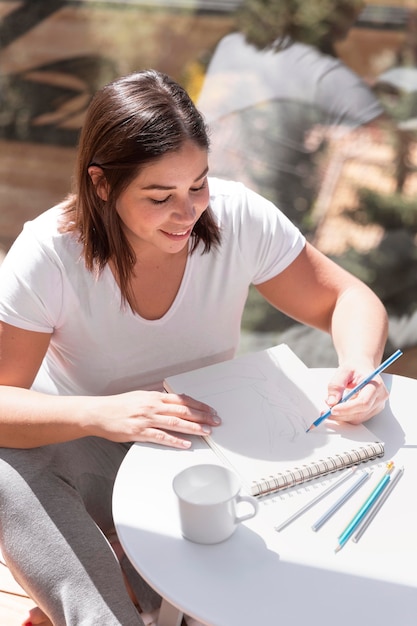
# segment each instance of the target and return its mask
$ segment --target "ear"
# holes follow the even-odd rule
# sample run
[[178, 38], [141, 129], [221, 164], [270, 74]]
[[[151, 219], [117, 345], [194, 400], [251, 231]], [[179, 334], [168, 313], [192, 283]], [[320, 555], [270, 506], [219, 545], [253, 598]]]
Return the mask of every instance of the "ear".
[[103, 201], [107, 201], [109, 195], [108, 184], [105, 178], [103, 171], [99, 166], [91, 165], [88, 169], [88, 173], [90, 177], [97, 194]]

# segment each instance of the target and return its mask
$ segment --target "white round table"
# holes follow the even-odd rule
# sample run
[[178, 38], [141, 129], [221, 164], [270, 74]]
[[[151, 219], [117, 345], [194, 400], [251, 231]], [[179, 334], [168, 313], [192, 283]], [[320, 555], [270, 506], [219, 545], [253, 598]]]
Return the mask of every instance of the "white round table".
[[[192, 543], [181, 536], [176, 499], [172, 489], [173, 476], [188, 465], [219, 460], [203, 441], [195, 439], [191, 450], [183, 451], [147, 444], [134, 444], [122, 464], [115, 483], [113, 509], [116, 529], [125, 552], [137, 570], [164, 599], [158, 626], [178, 626], [182, 611], [209, 626], [300, 626], [306, 624], [317, 626], [350, 626], [355, 623], [383, 626], [417, 626], [417, 501], [416, 489], [417, 467], [417, 420], [415, 405], [417, 394], [417, 380], [385, 374], [384, 378], [391, 391], [390, 400], [383, 412], [366, 424], [370, 430], [385, 443], [385, 458], [366, 465], [380, 472], [391, 459], [405, 468], [404, 475], [358, 544], [350, 542], [335, 555], [336, 539], [356, 510], [354, 496], [349, 507], [344, 507], [318, 532], [311, 531], [311, 525], [330, 504], [327, 499], [307, 512], [280, 533], [273, 528], [324, 487], [310, 482], [296, 489], [262, 498], [259, 515], [241, 525], [230, 539], [220, 544], [207, 546]], [[323, 390], [331, 370], [312, 370]], [[325, 486], [338, 477], [323, 478]]]

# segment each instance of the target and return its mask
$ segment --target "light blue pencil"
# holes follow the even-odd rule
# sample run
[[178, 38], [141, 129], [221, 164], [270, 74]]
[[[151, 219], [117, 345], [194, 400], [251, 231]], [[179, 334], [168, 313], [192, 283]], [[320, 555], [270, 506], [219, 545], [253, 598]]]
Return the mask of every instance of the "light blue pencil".
[[347, 469], [338, 480], [330, 484], [330, 486], [320, 493], [292, 515], [280, 524], [274, 527], [278, 533], [282, 530], [311, 508], [322, 499], [338, 487], [349, 478], [350, 478], [357, 469], [357, 465]]
[[369, 477], [371, 472], [366, 471], [361, 473], [359, 477], [349, 489], [312, 525], [312, 530], [315, 531], [319, 530], [332, 516], [356, 491]]

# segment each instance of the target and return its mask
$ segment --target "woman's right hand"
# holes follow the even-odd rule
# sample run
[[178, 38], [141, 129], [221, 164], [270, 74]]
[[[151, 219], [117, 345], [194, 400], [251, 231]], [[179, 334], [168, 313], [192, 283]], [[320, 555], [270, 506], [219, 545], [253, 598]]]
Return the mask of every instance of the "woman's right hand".
[[190, 441], [180, 435], [205, 435], [211, 433], [211, 428], [221, 423], [215, 411], [207, 405], [187, 396], [153, 391], [135, 391], [109, 396], [61, 396], [44, 394], [30, 389], [49, 345], [51, 334], [28, 331], [0, 322], [0, 446], [28, 448], [67, 441], [90, 435], [102, 437], [116, 442], [150, 442], [180, 448], [190, 448]]
[[212, 428], [222, 423], [215, 410], [210, 406], [188, 396], [154, 391], [135, 391], [111, 396], [86, 398], [84, 424], [88, 434], [119, 442], [145, 442], [156, 443], [177, 448], [189, 448], [191, 444], [189, 440], [177, 435], [177, 433], [188, 435], [209, 435]]

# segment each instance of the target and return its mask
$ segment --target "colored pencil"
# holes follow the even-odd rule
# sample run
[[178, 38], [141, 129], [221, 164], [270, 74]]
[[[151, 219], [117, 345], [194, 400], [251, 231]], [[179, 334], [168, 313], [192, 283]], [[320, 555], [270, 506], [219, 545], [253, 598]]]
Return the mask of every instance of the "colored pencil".
[[[403, 354], [401, 350], [397, 350], [370, 374], [363, 380], [351, 390], [342, 397], [336, 404], [339, 404], [345, 402], [350, 399], [355, 395], [365, 386]], [[331, 417], [332, 413], [332, 407], [330, 409], [314, 421], [312, 425], [307, 429], [307, 433], [321, 424], [327, 418]]]
[[322, 516], [312, 525], [312, 530], [315, 531], [319, 530], [333, 515], [336, 511], [340, 509], [343, 504], [350, 498], [369, 477], [371, 472], [366, 471], [361, 473], [357, 480], [353, 484]]
[[380, 498], [379, 498], [359, 525], [355, 534], [352, 538], [353, 542], [357, 543], [377, 514], [401, 477], [404, 472], [404, 467], [397, 470], [392, 476], [388, 486], [384, 491]]
[[301, 508], [288, 518], [279, 525], [275, 526], [275, 530], [278, 532], [282, 530], [298, 518], [326, 496], [334, 490], [349, 478], [350, 478], [357, 469], [357, 466], [347, 469], [339, 479], [334, 482], [328, 487], [307, 503]]
[[390, 481], [391, 476], [390, 475], [394, 467], [394, 463], [390, 460], [387, 464], [385, 473], [354, 516], [345, 529], [338, 538], [338, 545], [335, 550], [336, 553], [344, 546], [350, 537], [355, 531], [362, 520], [375, 501], [376, 501]]

